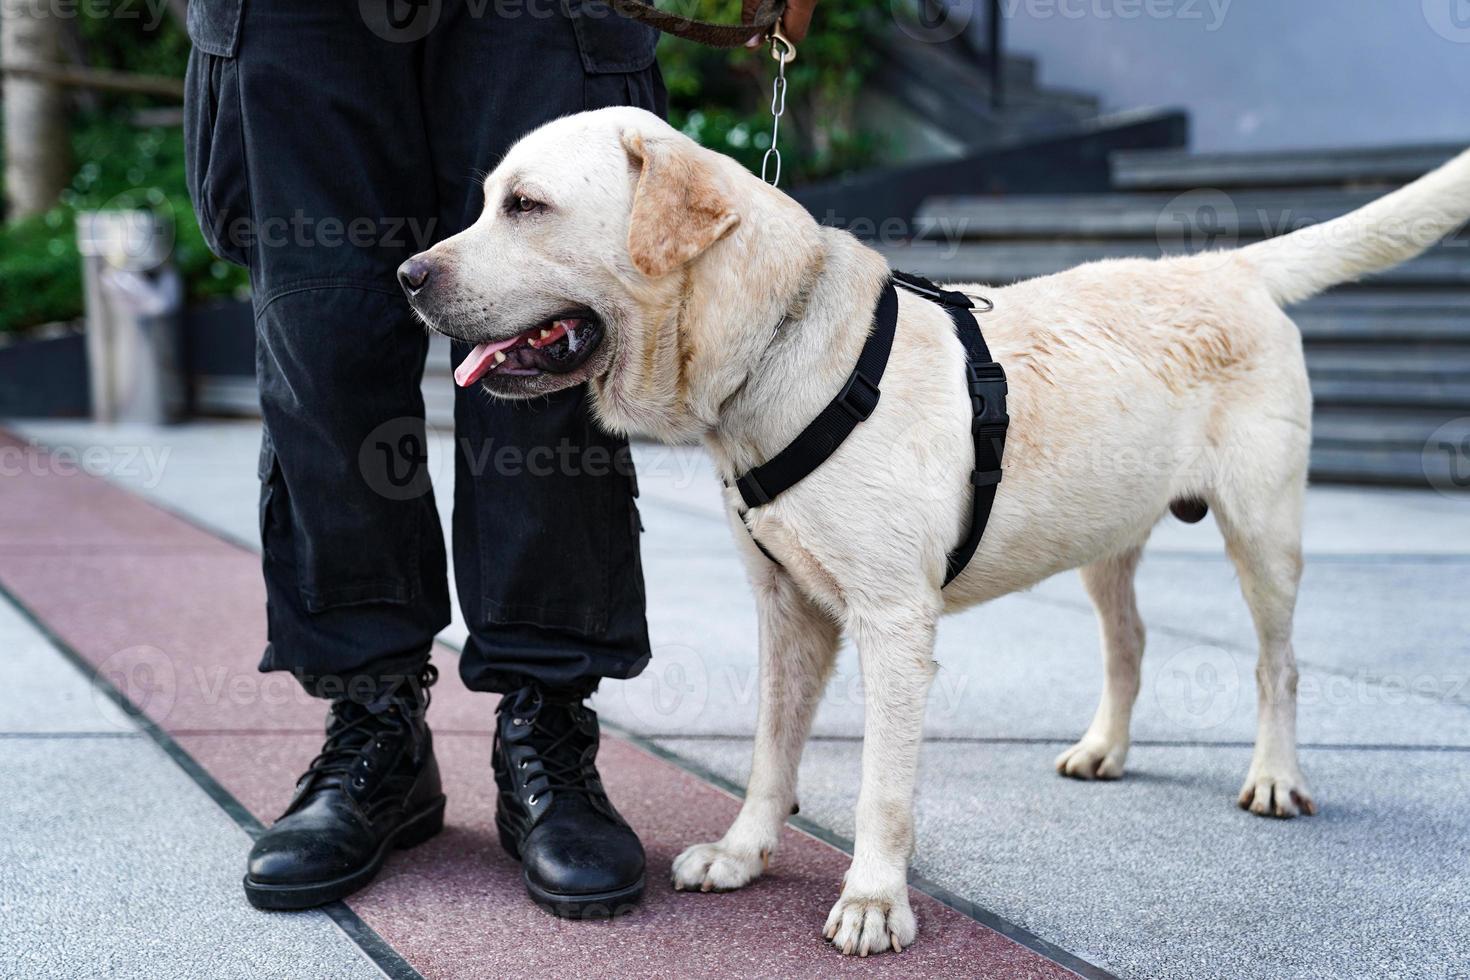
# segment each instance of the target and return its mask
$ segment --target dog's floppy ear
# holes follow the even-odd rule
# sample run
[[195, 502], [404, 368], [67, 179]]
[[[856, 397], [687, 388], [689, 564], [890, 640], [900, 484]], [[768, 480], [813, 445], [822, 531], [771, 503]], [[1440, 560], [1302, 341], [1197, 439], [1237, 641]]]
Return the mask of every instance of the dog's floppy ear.
[[664, 138], [647, 138], [635, 133], [623, 133], [622, 142], [631, 163], [639, 172], [626, 242], [635, 268], [649, 277], [663, 276], [686, 264], [729, 232], [740, 220], [730, 205], [730, 200], [716, 173], [684, 141]]

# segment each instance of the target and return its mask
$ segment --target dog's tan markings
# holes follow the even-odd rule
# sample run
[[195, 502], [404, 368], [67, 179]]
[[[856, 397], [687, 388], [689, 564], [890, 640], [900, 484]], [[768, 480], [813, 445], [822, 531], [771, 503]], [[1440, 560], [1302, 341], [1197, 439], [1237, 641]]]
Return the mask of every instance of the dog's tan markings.
[[1177, 321], [1157, 361], [1144, 361], [1154, 365], [1156, 375], [1176, 392], [1204, 383], [1216, 384], [1232, 376], [1249, 360], [1253, 346], [1248, 338], [1243, 337], [1226, 325], [1228, 320], [1223, 314], [1216, 316], [1213, 311], [1201, 310], [1182, 313], [1182, 319]]
[[702, 151], [687, 140], [649, 138], [630, 132], [621, 139], [630, 159], [639, 163], [639, 176], [629, 223], [627, 243], [632, 264], [649, 277], [661, 277], [690, 261], [730, 231], [740, 220], [713, 170], [698, 157]]
[[658, 353], [661, 348], [666, 324], [670, 317], [666, 315], [658, 317], [655, 321], [658, 325], [653, 329], [645, 331], [640, 350], [641, 369], [640, 378], [645, 386], [652, 383], [652, 379], [657, 378], [657, 365]]
[[696, 352], [691, 328], [687, 322], [687, 315], [691, 307], [694, 287], [693, 276], [687, 266], [683, 271], [679, 298], [678, 311], [675, 321], [674, 338], [677, 346], [676, 359], [676, 394], [679, 404], [688, 404], [690, 392], [690, 383], [689, 374]]
[[802, 546], [796, 535], [780, 522], [769, 517], [762, 519], [758, 517], [751, 525], [751, 531], [773, 554], [777, 554], [786, 567], [797, 580], [817, 585], [817, 591], [830, 599], [834, 606], [844, 606], [846, 601], [842, 587], [816, 556]]
[[827, 268], [829, 249], [824, 243], [823, 247], [814, 250], [810, 261], [803, 269], [792, 300], [786, 312], [789, 324], [800, 321], [806, 314], [813, 290]]
[[1195, 271], [1181, 268], [1163, 270], [1166, 277], [1174, 280], [1172, 287], [1160, 291], [1170, 302], [1153, 301], [1151, 319], [1161, 325], [1155, 329], [1160, 357], [1148, 357], [1154, 347], [1150, 343], [1135, 352], [1144, 363], [1153, 366], [1157, 375], [1175, 391], [1186, 390], [1203, 383], [1218, 384], [1237, 375], [1252, 362], [1258, 351], [1258, 332], [1240, 329], [1238, 310], [1249, 306], [1248, 298], [1234, 293], [1226, 286], [1217, 284], [1219, 277], [1203, 278]]

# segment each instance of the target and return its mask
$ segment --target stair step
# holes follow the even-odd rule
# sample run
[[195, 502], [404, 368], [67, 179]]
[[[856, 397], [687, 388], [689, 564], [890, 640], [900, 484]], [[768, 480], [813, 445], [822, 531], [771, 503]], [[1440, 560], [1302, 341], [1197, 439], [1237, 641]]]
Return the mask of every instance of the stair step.
[[1296, 313], [1333, 313], [1373, 315], [1378, 314], [1435, 315], [1470, 318], [1470, 292], [1460, 291], [1341, 287], [1291, 308]]
[[1405, 379], [1464, 378], [1470, 381], [1470, 348], [1417, 345], [1333, 345], [1320, 347], [1309, 346], [1305, 352], [1309, 371], [1340, 377], [1356, 376], [1368, 378]]
[[1441, 438], [1457, 443], [1470, 438], [1470, 414], [1456, 414], [1455, 410], [1429, 410], [1361, 408], [1318, 406], [1314, 412], [1313, 429], [1313, 443], [1314, 447], [1344, 449], [1369, 447], [1420, 452], [1432, 437]]
[[1320, 405], [1441, 408], [1470, 414], [1470, 378], [1459, 379], [1443, 376], [1430, 379], [1412, 378], [1363, 377], [1359, 375], [1320, 371], [1310, 375], [1314, 400]]
[[1256, 190], [1227, 194], [1221, 191], [1174, 193], [1122, 193], [1097, 195], [981, 197], [943, 197], [927, 199], [916, 216], [916, 236], [946, 241], [1002, 238], [1173, 239], [1191, 238], [1215, 230], [1232, 238], [1267, 238], [1327, 221], [1362, 207], [1381, 195], [1371, 191], [1318, 190]]
[[913, 119], [922, 120], [969, 148], [992, 146], [1007, 140], [1075, 131], [1079, 125], [1100, 115], [1097, 96], [1066, 90], [1036, 87], [1034, 62], [1003, 62], [1005, 91], [1003, 105], [997, 109], [991, 105], [989, 69], [963, 44], [947, 43], [934, 44], [898, 31], [886, 35], [872, 83], [891, 99], [896, 100]]
[[[1054, 274], [1097, 259], [1134, 257], [1157, 258], [1165, 254], [1193, 253], [1203, 250], [1188, 242], [1169, 244], [1140, 239], [1081, 242], [1021, 241], [995, 242], [951, 242], [917, 241], [879, 246], [894, 268], [917, 273], [942, 281], [1002, 284]], [[1369, 282], [1414, 285], [1470, 287], [1470, 250], [1460, 243], [1452, 242], [1434, 248], [1421, 257], [1370, 278]]]
[[[1310, 459], [1310, 478], [1317, 483], [1332, 482], [1422, 487], [1428, 484], [1441, 488], [1456, 486], [1451, 469], [1452, 460], [1449, 455], [1426, 454], [1418, 451], [1389, 449], [1313, 447]], [[1470, 501], [1470, 489], [1465, 495]]]
[[1406, 309], [1384, 310], [1355, 308], [1335, 309], [1303, 306], [1289, 311], [1308, 344], [1352, 343], [1411, 344], [1437, 343], [1470, 345], [1470, 313], [1461, 313]]
[[1124, 190], [1294, 186], [1336, 184], [1392, 185], [1408, 182], [1442, 164], [1465, 148], [1457, 143], [1412, 146], [1360, 148], [1237, 154], [1192, 154], [1185, 151], [1133, 151], [1116, 153], [1113, 157], [1113, 185]]

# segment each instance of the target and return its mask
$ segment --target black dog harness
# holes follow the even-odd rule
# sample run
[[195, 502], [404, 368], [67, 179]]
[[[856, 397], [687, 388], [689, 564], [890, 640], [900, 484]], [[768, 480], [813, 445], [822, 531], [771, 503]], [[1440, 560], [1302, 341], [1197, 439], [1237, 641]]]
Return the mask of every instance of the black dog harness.
[[[972, 514], [965, 539], [947, 555], [946, 586], [963, 571], [977, 549], [986, 528], [1001, 477], [1001, 466], [1009, 419], [1006, 410], [1007, 381], [1003, 368], [993, 361], [973, 312], [975, 305], [967, 294], [944, 289], [919, 276], [892, 271], [882, 291], [867, 341], [841, 391], [793, 441], [767, 462], [738, 477], [734, 484], [747, 509], [765, 505], [815, 471], [876, 408], [882, 393], [879, 386], [891, 351], [897, 323], [896, 285], [943, 306], [953, 322], [966, 353], [966, 381], [972, 409], [971, 431], [976, 463], [969, 479], [973, 487]], [[771, 561], [776, 561], [757, 540], [756, 545]], [[982, 300], [982, 313], [993, 308], [988, 300]]]

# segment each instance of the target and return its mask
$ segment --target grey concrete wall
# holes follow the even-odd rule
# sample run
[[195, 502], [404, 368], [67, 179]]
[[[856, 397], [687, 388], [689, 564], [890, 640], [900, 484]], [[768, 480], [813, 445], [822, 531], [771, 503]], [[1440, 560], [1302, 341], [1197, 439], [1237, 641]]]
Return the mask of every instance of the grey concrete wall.
[[[1111, 109], [1178, 104], [1192, 111], [1196, 150], [1235, 150], [1363, 145], [1425, 141], [1470, 141], [1470, 0], [1002, 0], [1011, 50], [1040, 56], [1041, 83], [1098, 92]], [[974, 5], [973, 29], [983, 34], [985, 4], [977, 0], [960, 0]]]

